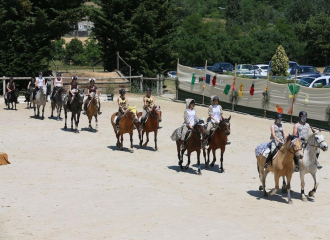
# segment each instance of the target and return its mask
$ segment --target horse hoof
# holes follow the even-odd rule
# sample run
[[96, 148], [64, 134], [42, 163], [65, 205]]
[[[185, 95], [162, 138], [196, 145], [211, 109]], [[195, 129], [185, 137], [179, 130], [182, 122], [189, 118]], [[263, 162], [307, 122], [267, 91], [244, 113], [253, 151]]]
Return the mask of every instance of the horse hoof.
[[306, 196], [303, 195], [302, 197], [302, 201], [305, 202], [307, 202], [307, 200]]
[[264, 197], [268, 197], [269, 196], [267, 192], [264, 191]]
[[67, 126], [64, 126], [64, 129], [67, 129]]
[[185, 166], [185, 170], [189, 169], [189, 166]]
[[214, 163], [212, 163], [211, 162], [210, 167], [214, 167]]
[[289, 199], [288, 204], [292, 205], [290, 204], [293, 204], [292, 200], [290, 200]]
[[219, 170], [220, 173], [223, 173], [224, 171], [223, 167], [222, 169], [221, 167]]
[[134, 151], [134, 149], [130, 149], [130, 152], [133, 153]]
[[197, 175], [202, 175], [200, 168], [199, 170], [198, 168]]
[[184, 170], [183, 166], [180, 166], [181, 170]]
[[283, 188], [282, 186], [282, 193], [287, 193], [288, 192], [287, 188]]
[[262, 191], [263, 191], [263, 187], [261, 186], [259, 186], [259, 190]]
[[314, 191], [310, 191], [309, 194], [310, 197], [313, 197], [314, 195]]

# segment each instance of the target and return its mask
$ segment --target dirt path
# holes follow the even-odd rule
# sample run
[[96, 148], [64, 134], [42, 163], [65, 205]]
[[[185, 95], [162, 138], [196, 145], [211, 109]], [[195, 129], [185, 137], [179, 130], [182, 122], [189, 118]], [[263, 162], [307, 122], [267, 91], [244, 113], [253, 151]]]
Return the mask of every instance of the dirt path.
[[[202, 176], [196, 175], [196, 154], [193, 154], [191, 169], [183, 172], [178, 169], [175, 143], [170, 140], [171, 133], [182, 123], [184, 104], [157, 99], [157, 105], [161, 105], [163, 116], [158, 141], [159, 151], [155, 152], [152, 139], [147, 149], [138, 149], [138, 133], [134, 132], [135, 153], [131, 153], [126, 149], [120, 152], [115, 146], [115, 138], [109, 117], [117, 108], [115, 102], [101, 104], [103, 113], [99, 119], [99, 133], [86, 132], [88, 125], [87, 117], [82, 115], [78, 134], [62, 130], [65, 122], [49, 119], [51, 109], [46, 105], [45, 120], [32, 119], [32, 110], [24, 109], [26, 105], [18, 104], [18, 111], [5, 111], [2, 99], [0, 103], [1, 119], [0, 117], [1, 146], [0, 151], [8, 153], [12, 165], [0, 166], [0, 239], [180, 239], [305, 239], [309, 238], [328, 239], [330, 234], [329, 222], [330, 216], [330, 174], [329, 153], [321, 153], [320, 161], [324, 168], [319, 173], [320, 185], [314, 201], [300, 202], [300, 180], [296, 173], [293, 177], [293, 205], [288, 205], [280, 192], [275, 196], [264, 199], [258, 190], [259, 184], [254, 149], [258, 144], [268, 140], [271, 121], [246, 115], [225, 112], [225, 116], [232, 115], [230, 139], [232, 143], [226, 150], [224, 163], [225, 173], [219, 174], [219, 152], [217, 152], [217, 162], [214, 168], [204, 169], [202, 164]], [[142, 106], [141, 97], [129, 96], [131, 105], [137, 105], [140, 110]], [[306, 176], [306, 191], [312, 189], [313, 182], [311, 176]], [[273, 174], [268, 174], [267, 188], [274, 188]], [[206, 117], [207, 108], [197, 107], [199, 117]], [[129, 136], [125, 135], [124, 147], [129, 147]], [[292, 131], [292, 125], [285, 123], [287, 131]], [[330, 134], [326, 132], [325, 137], [330, 144]]]

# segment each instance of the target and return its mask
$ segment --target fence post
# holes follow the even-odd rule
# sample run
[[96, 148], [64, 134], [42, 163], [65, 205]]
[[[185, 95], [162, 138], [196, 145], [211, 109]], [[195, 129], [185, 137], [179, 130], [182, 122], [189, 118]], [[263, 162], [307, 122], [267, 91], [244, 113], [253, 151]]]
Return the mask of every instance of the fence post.
[[156, 75], [157, 81], [156, 79], [157, 83], [157, 96], [159, 96], [159, 76], [160, 78], [159, 74]]
[[115, 52], [117, 53], [117, 69], [119, 72], [119, 51]]
[[160, 76], [160, 95], [163, 95], [163, 82], [164, 78], [162, 73]]
[[3, 76], [3, 96], [5, 96], [6, 90], [5, 76]]
[[143, 92], [143, 74], [141, 74], [140, 81], [140, 92]]
[[132, 83], [131, 72], [131, 66], [129, 66], [129, 70], [130, 84], [130, 94], [132, 92], [132, 88], [131, 87]]

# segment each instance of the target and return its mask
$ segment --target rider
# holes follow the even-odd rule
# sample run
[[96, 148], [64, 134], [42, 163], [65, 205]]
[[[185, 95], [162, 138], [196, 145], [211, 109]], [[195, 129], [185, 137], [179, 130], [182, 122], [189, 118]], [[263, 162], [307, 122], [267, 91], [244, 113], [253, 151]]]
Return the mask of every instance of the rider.
[[[311, 130], [310, 125], [306, 122], [307, 118], [307, 114], [305, 111], [301, 111], [299, 114], [299, 122], [295, 124], [293, 130], [293, 134], [294, 136], [298, 136], [299, 134], [299, 137], [303, 143], [303, 146], [305, 146], [307, 141], [308, 133], [312, 131]], [[298, 172], [299, 170], [299, 163], [298, 159], [294, 156], [295, 167], [295, 171]], [[316, 157], [318, 158], [320, 152], [319, 149], [318, 149]], [[319, 167], [319, 164], [318, 165]]]
[[116, 127], [118, 131], [119, 128], [119, 123], [122, 117], [123, 117], [129, 106], [129, 103], [127, 97], [125, 97], [125, 95], [126, 91], [124, 89], [120, 89], [119, 92], [120, 96], [117, 100], [118, 105], [119, 109], [118, 110], [116, 122]]
[[141, 124], [140, 129], [143, 129], [144, 123], [145, 125], [146, 117], [150, 112], [151, 112], [153, 108], [157, 108], [155, 106], [155, 102], [154, 98], [151, 94], [151, 90], [152, 89], [148, 88], [146, 90], [146, 96], [143, 97], [143, 101], [144, 103], [142, 115], [141, 120]]
[[77, 81], [77, 76], [73, 76], [72, 78], [72, 82], [69, 85], [69, 94], [67, 103], [68, 109], [69, 110], [70, 110], [70, 106], [72, 99], [75, 95], [73, 92], [74, 89], [78, 90], [79, 88]]
[[[85, 100], [84, 105], [84, 109], [83, 114], [86, 115], [87, 107], [87, 106], [89, 102], [92, 98], [91, 92], [92, 93], [94, 93], [97, 97], [98, 95], [98, 91], [96, 86], [95, 85], [95, 80], [96, 79], [93, 78], [89, 79], [90, 85], [87, 89], [88, 98]], [[100, 101], [98, 98], [98, 115], [102, 114], [102, 112], [100, 112]]]
[[33, 77], [32, 75], [31, 80], [28, 85], [27, 88], [28, 91], [30, 91], [30, 88], [32, 92], [35, 88], [36, 86], [36, 80], [34, 76]]
[[36, 80], [36, 84], [37, 84], [33, 92], [33, 99], [34, 101], [37, 93], [40, 89], [40, 87], [44, 87], [42, 86], [46, 85], [45, 80], [43, 77], [43, 73], [41, 72], [39, 72], [39, 76]]
[[274, 157], [277, 152], [276, 150], [281, 148], [281, 147], [284, 143], [287, 136], [285, 129], [281, 122], [282, 120], [282, 114], [278, 113], [276, 113], [275, 116], [275, 121], [271, 126], [271, 134], [270, 138], [271, 142], [270, 143], [271, 145], [270, 152], [266, 160], [266, 162], [264, 166], [264, 168], [267, 168], [267, 163]]
[[54, 86], [53, 91], [50, 98], [51, 98], [52, 103], [53, 101], [53, 99], [56, 92], [63, 87], [63, 79], [61, 77], [61, 73], [57, 73], [57, 77], [58, 78], [54, 79]]
[[[222, 108], [219, 104], [219, 102], [220, 100], [218, 96], [214, 96], [211, 100], [212, 101], [212, 105], [209, 106], [208, 113], [209, 117], [206, 131], [207, 131], [208, 138], [204, 143], [205, 146], [209, 144], [208, 143], [213, 132], [213, 128], [220, 124], [221, 121], [223, 121], [223, 116], [222, 118], [223, 111], [222, 113]], [[230, 143], [227, 138], [227, 145], [231, 144]]]
[[[13, 81], [13, 77], [11, 77], [10, 76], [9, 81], [7, 84], [7, 90], [6, 99], [10, 99], [12, 93], [10, 92], [13, 92], [13, 94], [16, 88], [15, 83]], [[16, 103], [18, 103], [17, 100]]]
[[182, 128], [181, 138], [182, 142], [180, 149], [183, 150], [184, 148], [185, 141], [188, 139], [189, 134], [188, 130], [192, 130], [195, 124], [199, 121], [197, 116], [197, 112], [195, 109], [195, 100], [193, 99], [186, 99], [186, 109], [184, 113], [184, 124]]

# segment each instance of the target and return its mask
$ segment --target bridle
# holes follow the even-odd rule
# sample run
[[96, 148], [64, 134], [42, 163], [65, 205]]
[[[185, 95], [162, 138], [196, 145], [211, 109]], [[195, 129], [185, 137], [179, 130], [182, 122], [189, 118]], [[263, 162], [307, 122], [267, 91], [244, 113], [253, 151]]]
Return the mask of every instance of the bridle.
[[295, 155], [298, 151], [303, 151], [303, 149], [302, 148], [295, 150], [294, 147], [293, 142], [292, 144], [293, 139], [291, 142], [293, 151], [294, 152], [290, 151], [291, 147], [287, 149], [289, 152]]
[[308, 145], [313, 147], [320, 148], [321, 144], [326, 141], [324, 140], [323, 140], [320, 142], [317, 141], [315, 137], [315, 135], [312, 137], [314, 137], [314, 141], [318, 143], [318, 147], [317, 145], [313, 145], [309, 143], [308, 144]]

